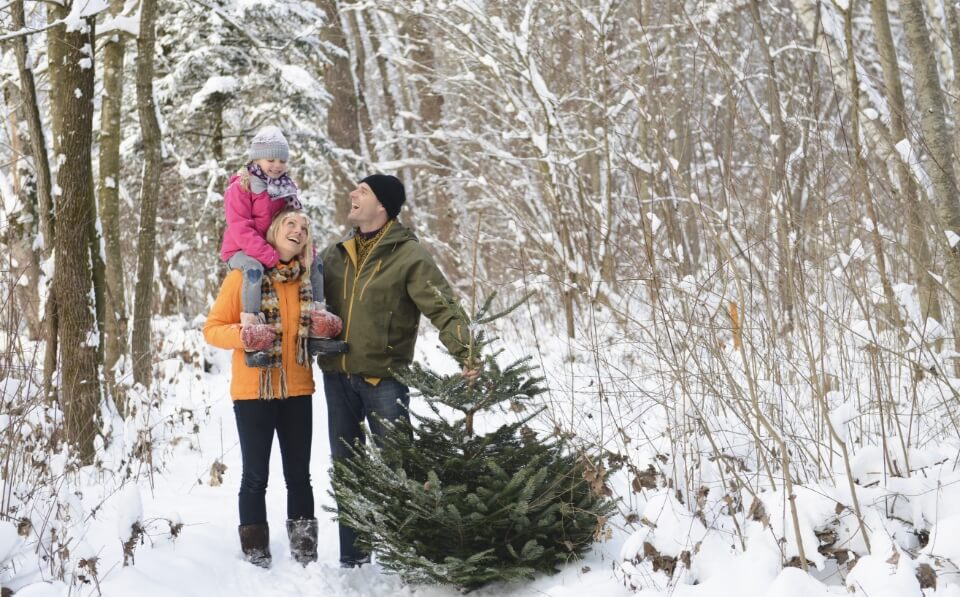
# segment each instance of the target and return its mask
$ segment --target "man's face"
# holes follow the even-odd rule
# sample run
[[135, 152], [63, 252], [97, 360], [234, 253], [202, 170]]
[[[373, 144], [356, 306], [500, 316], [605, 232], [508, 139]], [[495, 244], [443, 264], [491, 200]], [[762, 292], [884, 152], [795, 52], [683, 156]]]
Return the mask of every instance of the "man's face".
[[359, 227], [362, 232], [369, 232], [377, 229], [386, 223], [387, 217], [386, 211], [368, 184], [361, 183], [350, 193], [351, 209], [347, 218], [348, 222]]

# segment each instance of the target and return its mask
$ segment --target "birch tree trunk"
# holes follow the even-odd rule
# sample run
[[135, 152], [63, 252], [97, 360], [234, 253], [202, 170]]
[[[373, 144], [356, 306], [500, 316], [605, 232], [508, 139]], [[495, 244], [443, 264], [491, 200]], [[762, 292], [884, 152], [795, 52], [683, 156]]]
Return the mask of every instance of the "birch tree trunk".
[[[49, 30], [49, 63], [57, 65], [52, 81], [51, 99], [54, 106], [54, 128], [61, 156], [57, 181], [62, 191], [57, 206], [54, 289], [60, 319], [59, 344], [61, 350], [60, 397], [64, 414], [66, 439], [83, 463], [92, 463], [94, 459], [94, 441], [99, 429], [100, 381], [98, 377], [98, 332], [94, 305], [91, 299], [92, 277], [89, 230], [96, 216], [93, 200], [93, 177], [91, 159], [94, 78], [93, 61], [94, 35], [92, 19], [85, 19], [81, 28], [69, 31], [62, 25]], [[70, 6], [49, 5], [50, 19], [64, 19], [70, 12]]]
[[[944, 2], [943, 7], [947, 23], [947, 30], [952, 66], [952, 78], [948, 86], [950, 95], [953, 99], [953, 106], [954, 114], [960, 114], [960, 78], [960, 14], [960, 10], [954, 2]], [[957, 166], [957, 155], [960, 150], [960, 140], [954, 136], [954, 149], [955, 169]]]
[[154, 61], [157, 0], [141, 0], [140, 33], [137, 43], [138, 51], [136, 77], [137, 99], [141, 130], [144, 144], [144, 167], [141, 189], [139, 238], [133, 324], [132, 351], [134, 382], [150, 387], [152, 369], [151, 330], [156, 243], [156, 221], [161, 163], [161, 139], [153, 92]]
[[[902, 327], [899, 311], [899, 306], [893, 293], [892, 285], [887, 273], [886, 260], [879, 225], [879, 220], [869, 181], [861, 138], [860, 117], [861, 113], [858, 102], [854, 101], [851, 107], [850, 119], [851, 125], [851, 138], [853, 149], [852, 159], [856, 186], [852, 191], [853, 196], [858, 195], [863, 203], [866, 214], [871, 223], [870, 237], [872, 242], [876, 265], [887, 305], [886, 312], [895, 329], [900, 331]], [[853, 11], [852, 6], [845, 12], [844, 28], [847, 63], [848, 84], [855, 97], [859, 96], [860, 85], [854, 57], [853, 34]]]
[[[930, 42], [921, 0], [903, 0], [899, 6], [906, 35], [906, 45], [914, 67], [915, 91], [921, 114], [921, 125], [929, 158], [926, 169], [931, 180], [936, 198], [938, 223], [944, 231], [960, 232], [960, 199], [957, 195], [957, 181], [954, 166], [953, 146], [946, 118], [944, 97], [937, 68], [937, 62]], [[946, 284], [954, 303], [954, 313], [960, 296], [960, 242], [949, 249], [946, 266]], [[960, 319], [955, 316], [953, 325], [955, 346], [960, 349]], [[947, 239], [942, 235], [940, 243]]]
[[[898, 158], [896, 170], [904, 205], [906, 209], [909, 252], [913, 259], [913, 279], [917, 281], [922, 315], [924, 322], [928, 316], [942, 323], [942, 316], [937, 283], [930, 272], [932, 268], [932, 259], [924, 230], [923, 220], [916, 181], [903, 160]], [[886, 0], [871, 0], [871, 12], [876, 41], [880, 56], [890, 113], [890, 131], [894, 143], [906, 138], [907, 134], [904, 118], [906, 108], [898, 60], [889, 21]]]
[[[121, 252], [119, 212], [121, 113], [123, 94], [124, 41], [122, 32], [116, 31], [108, 38], [103, 47], [103, 88], [102, 97], [99, 166], [99, 201], [101, 225], [103, 233], [106, 268], [105, 274], [104, 359], [107, 386], [117, 401], [122, 414], [125, 410], [117, 393], [117, 386], [114, 382], [114, 369], [119, 359], [126, 351], [127, 318], [125, 301], [124, 270]], [[110, 0], [110, 15], [118, 16], [123, 8], [123, 0]]]

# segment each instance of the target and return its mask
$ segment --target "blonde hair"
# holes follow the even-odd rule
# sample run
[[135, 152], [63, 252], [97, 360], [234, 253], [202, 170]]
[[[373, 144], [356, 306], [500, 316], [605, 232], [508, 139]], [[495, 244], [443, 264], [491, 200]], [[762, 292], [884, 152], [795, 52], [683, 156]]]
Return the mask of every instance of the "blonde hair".
[[266, 241], [273, 246], [276, 247], [276, 239], [282, 225], [288, 220], [295, 217], [301, 218], [304, 222], [307, 230], [305, 242], [298, 257], [304, 268], [304, 276], [309, 278], [313, 259], [313, 254], [311, 221], [307, 215], [301, 210], [293, 209], [284, 209], [277, 214], [272, 221], [266, 233]]

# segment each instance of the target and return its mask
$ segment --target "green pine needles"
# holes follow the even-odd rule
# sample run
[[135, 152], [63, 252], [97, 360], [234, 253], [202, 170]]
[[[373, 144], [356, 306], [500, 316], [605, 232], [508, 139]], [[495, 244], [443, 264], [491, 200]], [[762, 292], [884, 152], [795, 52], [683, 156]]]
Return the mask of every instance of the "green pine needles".
[[[539, 438], [527, 425], [541, 409], [484, 435], [473, 433], [474, 415], [496, 408], [524, 413], [528, 401], [544, 391], [542, 378], [534, 377], [527, 358], [500, 368], [494, 354], [481, 355], [490, 343], [477, 330], [472, 352], [483, 365], [479, 378], [470, 384], [459, 374], [442, 376], [415, 365], [398, 378], [422, 395], [433, 415], [417, 416], [413, 425], [402, 422], [392, 425], [381, 446], [354, 446], [352, 459], [335, 463], [333, 487], [340, 506], [339, 519], [357, 530], [360, 545], [376, 554], [379, 565], [400, 575], [406, 582], [451, 584], [469, 590], [493, 581], [511, 581], [530, 578], [536, 573], [555, 573], [561, 565], [584, 554], [603, 528], [613, 504], [584, 477], [589, 468], [589, 456], [573, 451], [562, 438]], [[474, 318], [472, 328], [504, 315], [514, 308], [485, 318], [493, 297], [489, 298]], [[441, 415], [452, 410], [457, 416]]]

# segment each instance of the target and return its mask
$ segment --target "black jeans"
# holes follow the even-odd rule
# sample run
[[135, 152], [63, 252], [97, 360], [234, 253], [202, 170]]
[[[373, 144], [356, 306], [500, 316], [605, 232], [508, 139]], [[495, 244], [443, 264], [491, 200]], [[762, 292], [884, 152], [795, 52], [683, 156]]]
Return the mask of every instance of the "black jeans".
[[287, 489], [287, 519], [314, 518], [314, 498], [310, 478], [310, 461], [312, 438], [312, 396], [298, 396], [285, 399], [265, 400], [234, 400], [234, 408], [242, 457], [242, 475], [239, 496], [239, 516], [241, 525], [267, 523], [265, 498], [268, 481], [270, 455], [275, 432], [279, 441], [283, 471]]
[[[403, 417], [409, 421], [409, 389], [393, 378], [384, 378], [375, 386], [368, 383], [358, 376], [335, 373], [324, 373], [324, 385], [328, 416], [328, 432], [333, 460], [349, 458], [350, 452], [345, 443], [352, 446], [355, 440], [364, 443], [365, 439], [362, 424], [365, 419], [375, 442], [379, 441], [386, 431], [381, 421], [394, 421]], [[368, 556], [354, 545], [356, 534], [353, 529], [339, 523], [340, 562], [357, 562]]]

